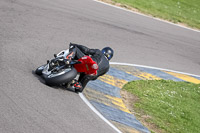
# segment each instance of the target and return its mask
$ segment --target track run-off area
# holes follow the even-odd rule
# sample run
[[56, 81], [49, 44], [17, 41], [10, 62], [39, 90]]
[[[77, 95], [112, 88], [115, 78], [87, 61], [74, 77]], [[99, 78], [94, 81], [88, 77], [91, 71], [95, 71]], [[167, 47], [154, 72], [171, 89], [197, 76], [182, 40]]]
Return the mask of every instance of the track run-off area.
[[129, 110], [124, 103], [121, 95], [120, 94], [120, 89], [127, 83], [131, 81], [138, 80], [160, 80], [162, 79], [167, 80], [171, 80], [179, 82], [184, 82], [182, 81], [198, 84], [200, 84], [200, 76], [178, 72], [170, 70], [158, 68], [144, 66], [132, 64], [120, 63], [111, 63], [111, 67], [108, 73], [105, 75], [99, 78], [98, 80], [90, 82], [86, 89], [86, 91], [84, 91], [84, 94], [91, 104], [108, 120], [118, 129], [122, 132], [135, 132], [137, 133], [142, 132], [149, 133], [150, 131], [138, 121], [134, 115]]
[[[46, 60], [53, 58], [53, 54], [57, 53], [64, 49], [67, 49], [70, 42], [82, 44], [92, 48], [102, 48], [106, 46], [112, 47], [115, 52], [112, 62], [118, 62], [151, 66], [189, 73], [196, 75], [200, 75], [200, 33], [198, 32], [173, 25], [144, 16], [123, 10], [118, 9], [92, 0], [27, 0], [1, 0], [0, 3], [0, 96], [0, 133], [53, 133], [57, 132], [62, 133], [70, 132], [77, 133], [92, 133], [96, 132], [101, 133], [113, 133], [117, 131], [95, 114], [76, 93], [59, 88], [46, 86], [41, 78], [34, 74], [34, 70], [39, 66], [46, 63]], [[98, 85], [91, 82], [84, 91], [84, 94], [96, 109], [106, 106], [111, 106], [99, 111], [102, 115], [107, 110], [116, 108], [116, 111], [124, 113], [121, 118], [115, 118], [112, 113], [103, 116], [116, 127], [122, 131], [128, 126], [130, 131], [138, 131], [143, 130], [148, 131], [145, 127], [141, 126], [140, 122], [136, 122], [140, 128], [131, 126], [132, 122], [125, 120], [120, 123], [117, 119], [124, 119], [123, 115], [128, 115], [132, 121], [134, 118], [123, 105], [118, 95], [112, 95], [107, 93], [98, 98], [103, 102], [95, 101], [93, 96], [99, 95], [101, 92]], [[98, 79], [99, 85], [112, 86], [117, 93], [119, 87], [128, 81], [126, 75], [124, 79], [108, 73], [107, 75]], [[130, 72], [128, 75], [133, 78], [145, 78], [154, 76], [159, 77], [159, 75], [155, 75], [145, 70], [141, 70], [134, 66], [135, 70]], [[167, 73], [162, 71], [159, 73], [165, 73], [171, 75], [176, 79], [184, 80], [193, 79], [196, 83], [199, 79], [191, 75], [183, 79], [181, 74], [176, 75], [172, 72]], [[125, 74], [129, 72], [112, 65], [110, 71], [116, 69], [117, 73], [122, 72]], [[112, 78], [117, 79], [114, 81], [119, 81], [119, 84], [113, 84]], [[130, 73], [132, 72], [142, 72], [135, 76]]]

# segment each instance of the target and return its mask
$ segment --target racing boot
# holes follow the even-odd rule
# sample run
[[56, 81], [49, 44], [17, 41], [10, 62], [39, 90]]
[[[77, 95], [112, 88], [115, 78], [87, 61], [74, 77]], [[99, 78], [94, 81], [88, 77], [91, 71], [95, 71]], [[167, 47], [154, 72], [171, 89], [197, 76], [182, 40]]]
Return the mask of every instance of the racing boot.
[[74, 85], [75, 89], [75, 91], [76, 93], [84, 91], [83, 90], [83, 88], [81, 83], [77, 81]]

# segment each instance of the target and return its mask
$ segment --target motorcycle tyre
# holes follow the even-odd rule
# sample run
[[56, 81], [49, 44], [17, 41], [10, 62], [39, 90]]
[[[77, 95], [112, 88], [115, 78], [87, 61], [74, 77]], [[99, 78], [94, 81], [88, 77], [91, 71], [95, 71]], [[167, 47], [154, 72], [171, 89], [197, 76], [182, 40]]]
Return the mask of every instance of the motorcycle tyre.
[[45, 69], [40, 67], [44, 67], [46, 65], [43, 65], [39, 67], [35, 70], [35, 74], [39, 75], [40, 77], [42, 75], [42, 71]]
[[77, 74], [77, 70], [74, 68], [71, 69], [71, 70], [61, 75], [59, 75], [55, 77], [46, 77], [44, 78], [47, 85], [52, 86], [56, 86], [64, 83], [68, 83], [73, 80], [76, 76]]

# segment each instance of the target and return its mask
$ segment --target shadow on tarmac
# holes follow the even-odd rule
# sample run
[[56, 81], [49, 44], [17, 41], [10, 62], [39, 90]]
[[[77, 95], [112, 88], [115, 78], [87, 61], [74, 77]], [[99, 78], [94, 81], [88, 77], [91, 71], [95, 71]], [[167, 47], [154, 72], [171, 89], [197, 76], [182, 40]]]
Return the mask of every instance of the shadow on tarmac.
[[43, 77], [36, 74], [35, 75], [35, 71], [33, 69], [32, 71], [32, 75], [37, 78], [40, 82], [41, 83], [51, 88], [57, 89], [68, 90], [66, 91], [74, 92], [75, 93], [74, 89], [70, 88], [66, 88], [66, 87], [62, 85], [58, 86], [52, 86], [46, 85], [45, 80], [42, 78]]

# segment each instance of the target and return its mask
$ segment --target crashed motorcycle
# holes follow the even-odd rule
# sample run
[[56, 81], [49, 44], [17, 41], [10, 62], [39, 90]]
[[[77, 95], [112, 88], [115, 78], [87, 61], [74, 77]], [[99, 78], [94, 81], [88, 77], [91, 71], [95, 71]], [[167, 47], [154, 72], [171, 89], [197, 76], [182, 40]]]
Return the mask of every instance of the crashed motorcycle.
[[[54, 55], [55, 58], [49, 61], [48, 59], [47, 64], [41, 66], [36, 69], [35, 72], [38, 75], [42, 76], [44, 79], [46, 84], [50, 86], [56, 86], [63, 85], [68, 88], [71, 88], [74, 82], [77, 81], [78, 81], [79, 78], [81, 73], [90, 74], [95, 74], [96, 70], [98, 70], [98, 66], [97, 65], [89, 56], [85, 56], [77, 60], [68, 60], [67, 57], [68, 53], [69, 55], [69, 50], [64, 50], [59, 53]], [[92, 65], [92, 71], [89, 69]]]

